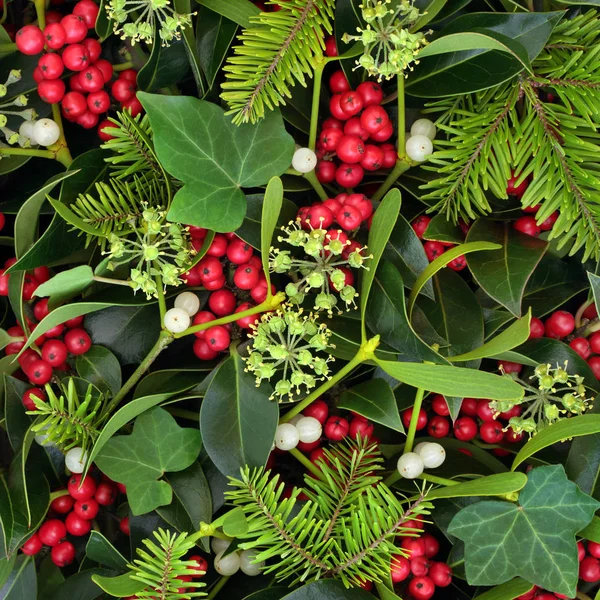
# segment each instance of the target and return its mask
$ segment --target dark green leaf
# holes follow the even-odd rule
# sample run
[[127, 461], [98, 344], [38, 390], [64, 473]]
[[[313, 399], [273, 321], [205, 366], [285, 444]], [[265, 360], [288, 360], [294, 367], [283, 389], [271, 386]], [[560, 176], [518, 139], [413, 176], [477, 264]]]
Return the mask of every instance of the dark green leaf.
[[189, 369], [181, 368], [156, 371], [150, 373], [143, 378], [137, 386], [134, 393], [134, 398], [140, 398], [160, 393], [179, 393], [187, 391], [196, 386], [200, 385], [206, 378], [208, 373], [213, 369], [214, 365], [211, 361], [210, 363], [200, 363], [197, 369]]
[[383, 379], [375, 378], [359, 384], [343, 392], [338, 402], [338, 408], [354, 411], [368, 419], [404, 434], [404, 428], [398, 410], [397, 403], [390, 385]]
[[6, 373], [3, 375], [5, 395], [4, 418], [4, 426], [11, 446], [15, 452], [19, 450], [23, 444], [27, 432], [32, 423], [32, 418], [26, 414], [22, 401], [22, 396], [31, 386], [27, 383], [13, 377], [9, 377]]
[[78, 295], [93, 283], [94, 279], [94, 275], [92, 269], [87, 265], [81, 265], [61, 272], [40, 285], [33, 294], [38, 297], [49, 297], [52, 304], [57, 305]]
[[459, 226], [446, 219], [445, 215], [441, 213], [432, 218], [423, 236], [424, 239], [443, 242], [449, 242], [455, 244], [459, 244], [464, 242], [464, 235]]
[[152, 92], [164, 87], [167, 87], [178, 82], [185, 77], [189, 69], [188, 59], [183, 40], [177, 40], [173, 41], [167, 46], [163, 46], [156, 30], [154, 41], [149, 59], [146, 63], [139, 71], [137, 77], [137, 84], [140, 90], [146, 92]]
[[256, 187], [267, 183], [271, 177], [282, 174], [290, 165], [294, 149], [294, 140], [285, 130], [280, 113], [272, 111], [257, 125], [235, 126], [219, 106], [195, 98], [179, 96], [160, 96], [139, 92], [138, 96], [148, 113], [154, 133], [154, 141], [157, 155], [166, 170], [186, 184], [175, 195], [168, 216], [170, 220], [204, 227], [221, 232], [232, 231], [241, 225], [246, 211], [246, 199], [240, 187]]
[[278, 422], [279, 409], [277, 402], [268, 399], [273, 389], [264, 382], [257, 388], [254, 379], [249, 373], [244, 372], [244, 364], [237, 352], [233, 351], [230, 357], [220, 365], [208, 389], [200, 410], [200, 425], [203, 443], [210, 458], [224, 475], [237, 476], [241, 467], [245, 465], [255, 467], [264, 465], [270, 452]]
[[2, 590], [10, 575], [14, 567], [17, 556], [18, 555], [14, 554], [9, 558], [3, 557], [0, 561], [0, 590]]
[[281, 212], [283, 201], [283, 187], [280, 177], [273, 177], [269, 182], [266, 189], [263, 201], [261, 220], [261, 242], [260, 246], [263, 270], [266, 278], [269, 297], [271, 293], [271, 286], [269, 262], [270, 249], [273, 237]]
[[468, 481], [462, 482], [455, 485], [439, 487], [428, 493], [427, 498], [433, 500], [443, 498], [470, 497], [483, 496], [500, 496], [521, 490], [527, 484], [527, 476], [522, 473], [499, 473]]
[[[198, 53], [195, 33], [192, 24], [182, 29], [182, 41], [192, 72], [198, 91], [198, 96], [203, 97], [208, 91], [205, 86], [200, 59]], [[174, 0], [173, 5], [176, 12], [180, 14], [189, 14], [193, 12], [191, 0]]]
[[496, 242], [502, 247], [497, 250], [485, 251], [469, 256], [468, 263], [470, 269], [477, 282], [489, 296], [504, 306], [516, 316], [521, 316], [522, 310], [521, 305], [526, 284], [547, 249], [547, 243], [532, 236], [527, 236], [516, 231], [508, 224], [495, 223], [484, 219], [480, 219], [474, 223], [467, 235], [467, 241], [471, 242], [483, 240]]
[[103, 394], [107, 392], [115, 396], [121, 388], [121, 368], [118, 360], [114, 354], [106, 348], [94, 344], [85, 354], [77, 356], [76, 361], [76, 370], [80, 377], [95, 385]]
[[127, 566], [127, 560], [121, 554], [100, 532], [93, 530], [90, 534], [86, 546], [86, 556], [91, 560], [116, 570], [124, 570]]
[[98, 148], [96, 148], [79, 155], [73, 161], [67, 172], [77, 171], [62, 183], [59, 197], [59, 201], [66, 205], [72, 204], [77, 198], [80, 193], [86, 193], [92, 190], [95, 182], [105, 180], [109, 170], [109, 164], [104, 160], [112, 154], [109, 151]]
[[37, 597], [37, 581], [35, 565], [33, 557], [21, 554], [17, 559], [7, 581], [0, 590], [0, 597], [3, 600], [35, 600]]
[[93, 578], [110, 575], [114, 572], [106, 569], [90, 569], [82, 571], [70, 576], [55, 592], [50, 600], [67, 600], [94, 600], [102, 596], [103, 590], [94, 582]]
[[476, 596], [474, 600], [513, 600], [528, 592], [533, 587], [532, 584], [521, 578], [516, 578], [481, 594]]
[[470, 585], [498, 585], [519, 576], [542, 588], [573, 597], [577, 588], [578, 572], [577, 549], [575, 535], [590, 522], [600, 503], [581, 492], [576, 485], [568, 480], [561, 464], [533, 469], [529, 474], [527, 484], [519, 495], [518, 505], [509, 502], [483, 501], [462, 509], [453, 519], [447, 531], [465, 542], [466, 575]]
[[510, 322], [515, 319], [514, 315], [503, 309], [490, 309], [484, 308], [483, 310], [485, 338], [486, 340], [493, 336], [498, 330], [502, 328]]
[[135, 515], [143, 514], [170, 503], [172, 498], [172, 489], [168, 483], [159, 479], [167, 472], [183, 471], [195, 461], [200, 451], [200, 435], [197, 429], [189, 428], [181, 428], [170, 414], [161, 408], [155, 407], [145, 412], [136, 419], [131, 435], [113, 437], [102, 447], [95, 460], [100, 469], [113, 480], [125, 484], [128, 490], [128, 500], [131, 511]]
[[[566, 472], [570, 480], [574, 481], [582, 491], [598, 499], [600, 491], [597, 487], [600, 476], [600, 433], [586, 435], [573, 439], [569, 451], [565, 467]], [[600, 414], [600, 398], [596, 398], [594, 405], [589, 414]]]
[[[411, 31], [419, 31], [426, 25], [435, 19], [435, 18], [444, 8], [448, 0], [415, 0], [413, 3], [419, 10], [421, 14], [420, 16], [411, 27]], [[457, 0], [453, 0], [449, 3], [451, 4]]]
[[588, 272], [588, 276], [590, 283], [592, 291], [595, 304], [597, 308], [600, 308], [600, 277], [592, 273]]
[[106, 0], [100, 0], [100, 7], [95, 26], [95, 30], [97, 34], [102, 40], [108, 37], [112, 33], [113, 27], [113, 23], [108, 17], [105, 6]]
[[244, 28], [250, 27], [251, 23], [248, 17], [260, 15], [261, 10], [249, 0], [228, 0], [226, 3], [221, 0], [196, 0], [199, 4], [210, 9], [215, 12], [240, 25]]
[[284, 596], [281, 600], [373, 600], [373, 596], [367, 592], [358, 588], [345, 588], [339, 580], [323, 580], [310, 583]]
[[91, 576], [94, 583], [111, 596], [124, 597], [134, 595], [144, 589], [145, 585], [144, 583], [131, 579], [128, 573], [126, 573], [117, 577], [108, 577], [95, 574]]
[[[346, 43], [342, 39], [345, 33], [354, 32], [359, 28], [363, 29], [365, 25], [362, 20], [361, 11], [358, 5], [361, 3], [352, 0], [336, 0], [335, 7], [334, 32], [338, 54], [343, 55], [353, 47], [352, 42]], [[356, 69], [356, 59], [346, 59], [339, 62], [339, 63], [352, 87], [356, 87], [360, 82], [360, 76]]]
[[279, 586], [277, 587], [272, 587], [257, 591], [247, 596], [245, 596], [243, 600], [280, 600], [284, 597], [288, 590], [288, 587]]

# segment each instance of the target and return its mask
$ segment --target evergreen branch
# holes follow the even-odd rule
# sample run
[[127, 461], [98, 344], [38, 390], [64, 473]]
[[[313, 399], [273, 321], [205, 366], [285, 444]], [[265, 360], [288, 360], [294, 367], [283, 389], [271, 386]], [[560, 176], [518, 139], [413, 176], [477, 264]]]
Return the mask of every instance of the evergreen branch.
[[223, 67], [227, 79], [223, 84], [224, 91], [220, 96], [231, 106], [228, 114], [232, 114], [234, 123], [256, 122], [264, 117], [266, 109], [271, 110], [284, 103], [286, 98], [291, 97], [291, 87], [297, 82], [306, 87], [306, 76], [312, 77], [315, 56], [322, 55], [325, 35], [331, 33], [335, 0], [272, 0], [268, 3], [278, 6], [280, 10], [262, 14], [250, 18], [252, 26], [244, 30], [238, 39], [243, 43], [234, 48], [234, 54]]

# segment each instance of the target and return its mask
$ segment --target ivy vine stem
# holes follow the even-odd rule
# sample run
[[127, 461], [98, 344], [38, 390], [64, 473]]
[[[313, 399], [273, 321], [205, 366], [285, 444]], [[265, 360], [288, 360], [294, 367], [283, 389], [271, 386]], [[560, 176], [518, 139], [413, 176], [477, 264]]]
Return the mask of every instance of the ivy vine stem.
[[419, 415], [424, 396], [425, 390], [422, 388], [418, 388], [416, 393], [415, 400], [412, 410], [411, 420], [410, 421], [405, 444], [404, 453], [411, 452], [413, 447], [416, 432], [417, 428]]

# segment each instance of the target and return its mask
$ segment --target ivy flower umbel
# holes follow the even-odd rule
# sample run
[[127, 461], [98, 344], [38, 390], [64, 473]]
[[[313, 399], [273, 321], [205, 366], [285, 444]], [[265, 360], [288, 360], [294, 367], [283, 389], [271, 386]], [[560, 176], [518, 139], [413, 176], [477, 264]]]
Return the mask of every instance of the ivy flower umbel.
[[[157, 31], [163, 46], [167, 46], [172, 40], [181, 38], [181, 31], [191, 24], [192, 14], [180, 14], [174, 11], [169, 0], [110, 0], [106, 5], [107, 16], [114, 22], [114, 31], [124, 40], [129, 38], [133, 43], [141, 41], [151, 44], [154, 40], [155, 31]], [[136, 20], [127, 22], [130, 16]]]
[[418, 64], [416, 57], [421, 48], [427, 44], [424, 33], [420, 32], [412, 33], [409, 28], [420, 16], [419, 10], [414, 6], [412, 0], [400, 0], [395, 9], [387, 7], [392, 4], [392, 0], [365, 0], [360, 6], [363, 18], [367, 24], [365, 29], [357, 28], [358, 35], [343, 34], [343, 41], [347, 43], [354, 41], [361, 41], [364, 47], [364, 54], [356, 61], [357, 67], [363, 67], [370, 75], [380, 79], [389, 79], [412, 68], [412, 64]]
[[[0, 147], [17, 144], [22, 147], [30, 147], [30, 140], [8, 126], [8, 118], [15, 117], [28, 121], [33, 121], [37, 116], [35, 109], [15, 110], [11, 107], [22, 108], [28, 105], [28, 98], [24, 95], [18, 95], [9, 102], [0, 104], [0, 131], [3, 135], [5, 142], [0, 142]], [[7, 96], [9, 86], [20, 81], [22, 77], [20, 70], [11, 70], [5, 82], [0, 85], [0, 99]]]
[[156, 279], [160, 275], [164, 285], [178, 286], [182, 283], [179, 276], [191, 267], [194, 251], [187, 237], [187, 230], [179, 224], [166, 222], [166, 213], [158, 209], [146, 208], [142, 214], [141, 227], [133, 227], [137, 239], [133, 240], [113, 234], [109, 237], [110, 249], [105, 253], [110, 256], [109, 267], [113, 269], [120, 264], [135, 263], [130, 272], [130, 284], [134, 291], [140, 290], [145, 293], [148, 299], [158, 294]]
[[257, 387], [264, 380], [270, 380], [278, 371], [282, 371], [282, 378], [276, 383], [271, 399], [277, 397], [280, 402], [287, 395], [291, 401], [294, 394], [300, 394], [303, 388], [307, 391], [315, 387], [317, 382], [328, 378], [330, 370], [328, 364], [335, 359], [329, 355], [324, 358], [317, 353], [328, 352], [335, 346], [329, 344], [331, 332], [325, 324], [316, 324], [317, 316], [312, 313], [304, 314], [302, 309], [295, 310], [284, 304], [277, 311], [264, 313], [250, 335], [252, 339], [248, 356], [244, 358], [246, 365], [245, 371], [255, 374]]
[[347, 268], [364, 268], [364, 261], [368, 258], [362, 254], [365, 248], [357, 248], [349, 253], [345, 252], [352, 243], [348, 240], [342, 241], [340, 231], [336, 240], [323, 229], [311, 229], [307, 232], [301, 228], [301, 221], [289, 222], [289, 226], [281, 229], [286, 235], [277, 237], [279, 242], [285, 242], [291, 246], [301, 248], [305, 256], [299, 259], [289, 251], [271, 247], [269, 264], [271, 272], [288, 273], [294, 278], [294, 282], [288, 284], [285, 289], [290, 302], [298, 305], [303, 302], [307, 293], [317, 292], [314, 305], [315, 311], [326, 310], [331, 317], [334, 308], [338, 303], [338, 296], [330, 292], [334, 289], [349, 310], [358, 294], [353, 286], [347, 283]]
[[516, 433], [525, 432], [531, 436], [563, 418], [582, 414], [586, 409], [591, 408], [591, 399], [585, 398], [586, 390], [583, 382], [584, 378], [577, 375], [569, 375], [566, 370], [568, 363], [566, 360], [563, 367], [552, 368], [550, 364], [541, 364], [536, 367], [534, 373], [529, 379], [536, 380], [536, 385], [532, 385], [518, 378], [515, 374], [505, 375], [514, 379], [525, 388], [525, 396], [518, 401], [494, 401], [489, 404], [495, 412], [507, 412], [517, 405], [521, 405], [523, 409], [520, 415], [510, 418], [508, 424]]

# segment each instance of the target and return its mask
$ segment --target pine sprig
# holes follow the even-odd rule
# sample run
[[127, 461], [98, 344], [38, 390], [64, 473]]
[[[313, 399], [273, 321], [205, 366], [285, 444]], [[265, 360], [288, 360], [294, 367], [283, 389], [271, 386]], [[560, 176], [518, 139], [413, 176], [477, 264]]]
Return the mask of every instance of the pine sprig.
[[[157, 543], [150, 539], [144, 539], [143, 543], [147, 550], [139, 547], [136, 551], [139, 557], [130, 564], [130, 578], [143, 583], [147, 586], [142, 592], [136, 592], [136, 597], [140, 599], [145, 598], [156, 600], [186, 600], [206, 596], [205, 592], [199, 591], [205, 584], [195, 580], [183, 583], [179, 576], [197, 576], [197, 566], [195, 562], [182, 560], [183, 556], [195, 547], [195, 541], [190, 538], [187, 533], [171, 533], [160, 528], [153, 533]], [[182, 587], [186, 588], [186, 592], [180, 592]]]
[[295, 515], [294, 510], [301, 489], [294, 488], [289, 498], [283, 498], [284, 485], [278, 475], [272, 476], [263, 469], [243, 469], [241, 479], [231, 479], [230, 484], [236, 489], [226, 492], [227, 499], [244, 510], [250, 530], [240, 537], [240, 549], [256, 549], [256, 561], [269, 561], [264, 573], [274, 572], [278, 580], [290, 579], [295, 583], [330, 577], [340, 579], [346, 587], [360, 585], [366, 581], [380, 582], [388, 576], [392, 556], [403, 553], [396, 541], [398, 537], [416, 534], [415, 530], [403, 528], [401, 524], [428, 510], [423, 495], [412, 505], [406, 507], [407, 501], [396, 496], [373, 472], [381, 469], [381, 458], [376, 447], [363, 441], [338, 445], [333, 451], [326, 451], [325, 461], [319, 462], [324, 476], [319, 480], [307, 477], [305, 493], [309, 498]]
[[69, 378], [67, 384], [60, 383], [60, 393], [58, 397], [50, 385], [45, 386], [47, 401], [40, 400], [33, 393], [32, 398], [36, 407], [36, 411], [28, 411], [28, 414], [39, 417], [32, 428], [35, 433], [46, 436], [44, 443], [55, 443], [61, 450], [66, 451], [74, 447], [81, 447], [85, 450], [94, 443], [100, 433], [102, 426], [109, 416], [102, 394], [95, 394], [92, 385], [88, 386], [84, 399], [80, 400], [73, 378]]
[[223, 67], [227, 80], [223, 85], [224, 92], [220, 95], [230, 106], [229, 114], [234, 114], [233, 121], [237, 124], [255, 122], [264, 117], [266, 111], [286, 103], [284, 99], [292, 97], [290, 88], [298, 82], [306, 87], [306, 76], [312, 77], [315, 55], [322, 55], [325, 35], [332, 33], [332, 23], [335, 0], [271, 0], [268, 4], [276, 5], [281, 9], [275, 12], [263, 12], [258, 16], [250, 18], [252, 26], [244, 30], [238, 39], [243, 43], [235, 47], [234, 54]]

